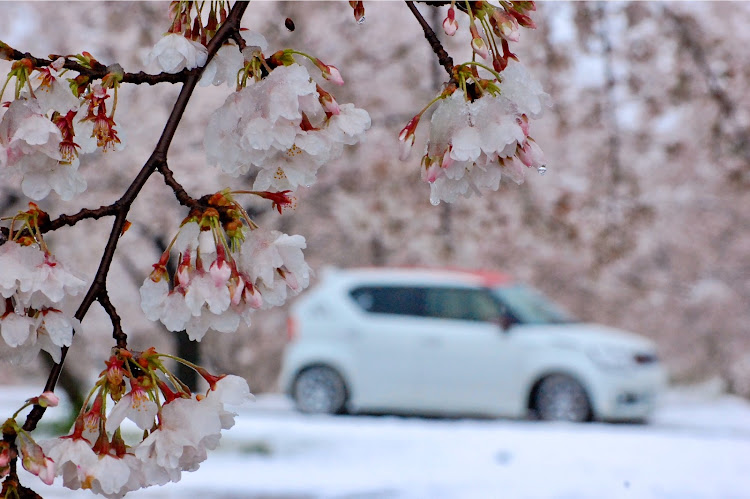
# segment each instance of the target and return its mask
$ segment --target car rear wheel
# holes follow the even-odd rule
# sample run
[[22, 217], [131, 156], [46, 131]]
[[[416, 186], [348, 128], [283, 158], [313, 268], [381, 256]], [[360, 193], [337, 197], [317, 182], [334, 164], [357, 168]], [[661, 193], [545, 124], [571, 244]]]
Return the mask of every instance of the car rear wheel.
[[336, 414], [345, 412], [345, 405], [347, 397], [346, 386], [342, 377], [334, 369], [324, 366], [315, 366], [303, 370], [297, 377], [294, 384], [293, 395], [297, 408], [302, 412], [320, 414]]
[[559, 421], [582, 422], [591, 419], [591, 408], [587, 394], [581, 384], [569, 376], [558, 374], [543, 379], [536, 389], [534, 400], [534, 408], [539, 419], [547, 421]]

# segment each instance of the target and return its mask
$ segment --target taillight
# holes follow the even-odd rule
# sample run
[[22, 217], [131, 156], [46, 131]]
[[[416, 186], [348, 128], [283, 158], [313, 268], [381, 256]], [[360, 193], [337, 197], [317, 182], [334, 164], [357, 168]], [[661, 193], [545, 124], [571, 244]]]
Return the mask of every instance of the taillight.
[[287, 342], [291, 342], [295, 340], [297, 336], [297, 325], [296, 321], [293, 317], [289, 316], [287, 319]]

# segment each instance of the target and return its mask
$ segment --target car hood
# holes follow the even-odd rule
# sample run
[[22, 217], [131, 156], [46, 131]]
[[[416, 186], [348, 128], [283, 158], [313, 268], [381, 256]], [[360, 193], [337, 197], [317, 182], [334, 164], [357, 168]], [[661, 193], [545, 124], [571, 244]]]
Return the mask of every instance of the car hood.
[[585, 323], [571, 323], [567, 324], [525, 325], [514, 326], [513, 330], [533, 341], [542, 341], [546, 343], [552, 343], [562, 347], [576, 348], [585, 348], [591, 346], [625, 348], [635, 351], [644, 352], [651, 352], [656, 349], [654, 342], [640, 335], [612, 327], [597, 324]]

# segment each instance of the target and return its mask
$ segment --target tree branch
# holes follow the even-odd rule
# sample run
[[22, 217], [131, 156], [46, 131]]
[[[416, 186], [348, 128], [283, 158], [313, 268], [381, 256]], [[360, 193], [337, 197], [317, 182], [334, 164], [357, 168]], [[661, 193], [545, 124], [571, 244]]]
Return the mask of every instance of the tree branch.
[[199, 205], [199, 201], [191, 197], [180, 183], [176, 181], [171, 170], [165, 160], [164, 162], [158, 165], [157, 170], [163, 175], [166, 186], [167, 185], [172, 189], [178, 201], [183, 205], [191, 208]]
[[447, 53], [438, 39], [436, 34], [415, 6], [413, 1], [406, 1], [405, 3], [419, 23], [423, 30], [424, 34], [432, 49], [438, 58], [439, 63], [443, 66], [450, 77], [453, 77], [453, 61], [449, 54]]
[[105, 311], [109, 316], [113, 326], [113, 337], [116, 341], [117, 347], [123, 349], [127, 348], [127, 334], [123, 332], [121, 325], [121, 319], [109, 298], [106, 288], [101, 291], [97, 297], [97, 301], [101, 304]]
[[[142, 71], [135, 73], [124, 73], [123, 82], [125, 83], [154, 85], [160, 83], [181, 83], [186, 81], [188, 77], [197, 72], [199, 68], [191, 70], [185, 69], [177, 73], [168, 73], [164, 72], [157, 74], [149, 74]], [[108, 67], [102, 64], [97, 61], [93, 63], [91, 68], [82, 65], [66, 58], [63, 68], [75, 71], [82, 75], [86, 76], [93, 80], [101, 79], [109, 73]], [[52, 64], [52, 60], [36, 57], [29, 53], [24, 53], [12, 48], [8, 47], [3, 53], [7, 56], [9, 60], [16, 60], [27, 59], [31, 61], [35, 67], [46, 67]]]
[[119, 208], [116, 202], [96, 209], [90, 209], [86, 208], [82, 209], [77, 213], [73, 215], [61, 215], [56, 219], [44, 221], [39, 224], [40, 230], [44, 233], [56, 230], [64, 226], [72, 226], [84, 219], [98, 219], [107, 216], [115, 216]]
[[[106, 279], [120, 237], [126, 224], [128, 213], [132, 204], [151, 175], [162, 165], [166, 165], [167, 154], [178, 125], [204, 68], [198, 68], [189, 74], [181, 90], [162, 134], [151, 155], [125, 193], [114, 204], [116, 217], [99, 266], [92, 284], [75, 314], [76, 319], [82, 320], [95, 300], [107, 302], [107, 298], [101, 298], [106, 289]], [[206, 64], [210, 61], [223, 43], [239, 30], [241, 19], [249, 3], [243, 1], [234, 4], [227, 18], [207, 46], [208, 56]], [[45, 391], [53, 391], [58, 379], [69, 348], [63, 347], [60, 361], [52, 368], [45, 387]], [[33, 431], [44, 413], [46, 409], [36, 404], [27, 417], [23, 427], [27, 431]]]

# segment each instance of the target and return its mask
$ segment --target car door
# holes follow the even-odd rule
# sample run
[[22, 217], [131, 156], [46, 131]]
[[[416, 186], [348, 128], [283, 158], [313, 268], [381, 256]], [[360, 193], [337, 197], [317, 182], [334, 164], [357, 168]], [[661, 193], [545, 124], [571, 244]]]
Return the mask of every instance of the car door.
[[421, 390], [420, 379], [415, 378], [414, 357], [423, 346], [420, 342], [424, 332], [424, 288], [410, 286], [360, 286], [349, 292], [359, 317], [350, 334], [350, 343], [354, 364], [354, 403], [364, 409], [386, 409], [408, 411], [417, 410], [423, 405], [420, 401]]
[[502, 312], [497, 301], [485, 288], [460, 288], [434, 287], [425, 290], [425, 320], [424, 337], [420, 348], [414, 355], [415, 376], [423, 390], [422, 397], [428, 409], [438, 411], [463, 411], [502, 414], [513, 416], [518, 415], [519, 397], [523, 397], [519, 371], [523, 360], [523, 352], [515, 335], [502, 329], [499, 323]]

